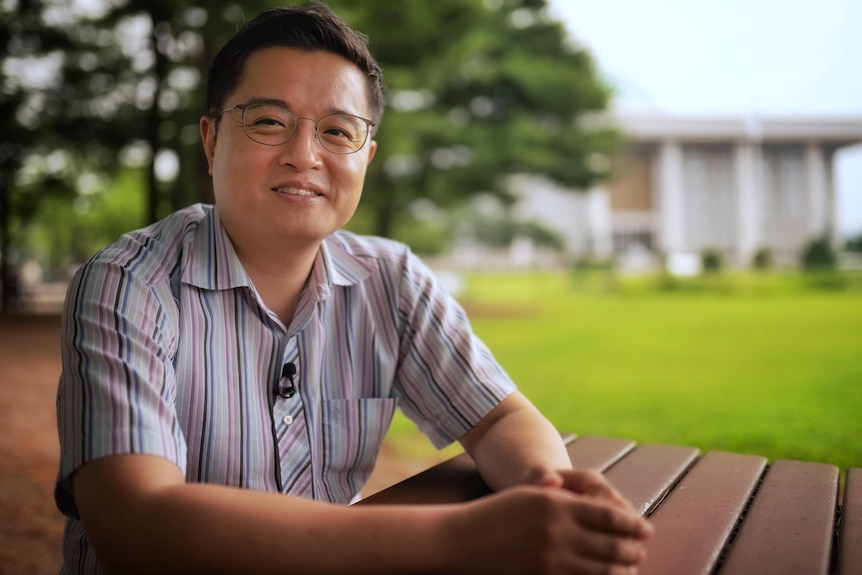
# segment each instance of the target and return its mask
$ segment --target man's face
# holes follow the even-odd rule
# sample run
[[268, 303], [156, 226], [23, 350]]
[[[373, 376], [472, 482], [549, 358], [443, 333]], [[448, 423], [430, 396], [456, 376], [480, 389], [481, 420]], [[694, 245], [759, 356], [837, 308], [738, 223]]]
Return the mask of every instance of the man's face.
[[326, 150], [315, 137], [314, 124], [319, 119], [336, 111], [370, 119], [366, 78], [359, 68], [340, 56], [324, 51], [306, 52], [289, 48], [267, 48], [253, 53], [246, 62], [240, 83], [227, 100], [225, 108], [261, 99], [279, 101], [297, 117], [312, 119], [299, 121], [296, 136], [282, 145], [270, 146], [251, 141], [243, 131], [241, 110], [228, 111], [222, 117], [216, 134], [214, 119], [204, 117], [201, 122], [201, 131], [217, 204], [226, 229], [241, 257], [248, 250], [314, 246], [347, 222], [353, 214], [360, 199], [365, 173], [376, 149], [376, 143], [369, 139], [357, 153], [339, 155]]

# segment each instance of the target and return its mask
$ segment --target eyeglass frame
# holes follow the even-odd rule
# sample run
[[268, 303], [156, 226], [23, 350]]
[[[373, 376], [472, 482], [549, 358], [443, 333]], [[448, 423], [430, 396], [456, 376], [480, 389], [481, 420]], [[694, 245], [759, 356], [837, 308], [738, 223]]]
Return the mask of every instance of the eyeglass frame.
[[[244, 134], [252, 141], [258, 144], [273, 147], [282, 145], [293, 139], [298, 134], [299, 121], [303, 119], [314, 122], [314, 136], [324, 150], [337, 155], [349, 155], [360, 151], [366, 144], [371, 134], [371, 129], [377, 126], [375, 122], [361, 116], [344, 112], [334, 112], [327, 114], [315, 121], [314, 118], [300, 117], [295, 114], [287, 107], [279, 102], [253, 100], [248, 102], [235, 105], [225, 109], [213, 115], [216, 119], [231, 111], [237, 110], [241, 111], [241, 122]], [[254, 106], [271, 106], [281, 108], [296, 119], [293, 133], [282, 142], [277, 144], [265, 143], [253, 138], [248, 132], [245, 119], [245, 113], [247, 109]], [[320, 137], [318, 127], [322, 120], [332, 115], [347, 116], [359, 119], [366, 123], [365, 137], [362, 143], [357, 149], [344, 152], [333, 151], [324, 144]]]

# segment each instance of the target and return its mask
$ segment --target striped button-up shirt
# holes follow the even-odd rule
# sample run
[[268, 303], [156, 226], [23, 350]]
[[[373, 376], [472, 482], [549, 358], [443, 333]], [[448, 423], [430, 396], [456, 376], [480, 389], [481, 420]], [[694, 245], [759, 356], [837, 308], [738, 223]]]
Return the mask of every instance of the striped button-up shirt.
[[[324, 240], [290, 326], [285, 327], [264, 304], [241, 264], [213, 206], [195, 205], [142, 230], [128, 234], [83, 265], [69, 286], [62, 330], [63, 369], [58, 392], [58, 423], [62, 457], [55, 495], [59, 507], [68, 517], [65, 541], [65, 573], [96, 573], [98, 566], [76, 513], [69, 478], [77, 468], [95, 459], [116, 454], [141, 453], [165, 457], [182, 469], [188, 482], [206, 482], [344, 503], [355, 497], [367, 479], [397, 405], [439, 447], [458, 439], [515, 387], [473, 332], [461, 308], [445, 291], [432, 274], [405, 246], [394, 241], [339, 232]], [[280, 393], [293, 383], [297, 394]]]

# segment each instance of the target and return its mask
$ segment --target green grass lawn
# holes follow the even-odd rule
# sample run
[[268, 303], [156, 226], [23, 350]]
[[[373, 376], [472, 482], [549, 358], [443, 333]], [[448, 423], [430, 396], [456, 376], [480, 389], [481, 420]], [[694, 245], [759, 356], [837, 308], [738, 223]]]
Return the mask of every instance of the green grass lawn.
[[[862, 465], [862, 294], [858, 277], [841, 279], [772, 274], [765, 276], [724, 274], [715, 278], [668, 284], [657, 279], [625, 280], [602, 274], [579, 277], [562, 274], [471, 275], [462, 297], [476, 331], [521, 388], [559, 429], [583, 435], [607, 435], [643, 441], [695, 445], [704, 451], [716, 449], [758, 453], [771, 458], [792, 458], [831, 462], [843, 468]], [[399, 417], [389, 437], [401, 449], [420, 449], [411, 423]]]

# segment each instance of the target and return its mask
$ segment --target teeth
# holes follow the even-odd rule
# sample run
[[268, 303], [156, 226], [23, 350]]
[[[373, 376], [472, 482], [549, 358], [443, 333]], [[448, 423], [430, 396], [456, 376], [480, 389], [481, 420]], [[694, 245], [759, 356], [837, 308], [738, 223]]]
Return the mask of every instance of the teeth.
[[290, 195], [306, 196], [308, 197], [317, 196], [317, 193], [309, 190], [291, 187], [280, 187], [275, 190], [279, 193]]

